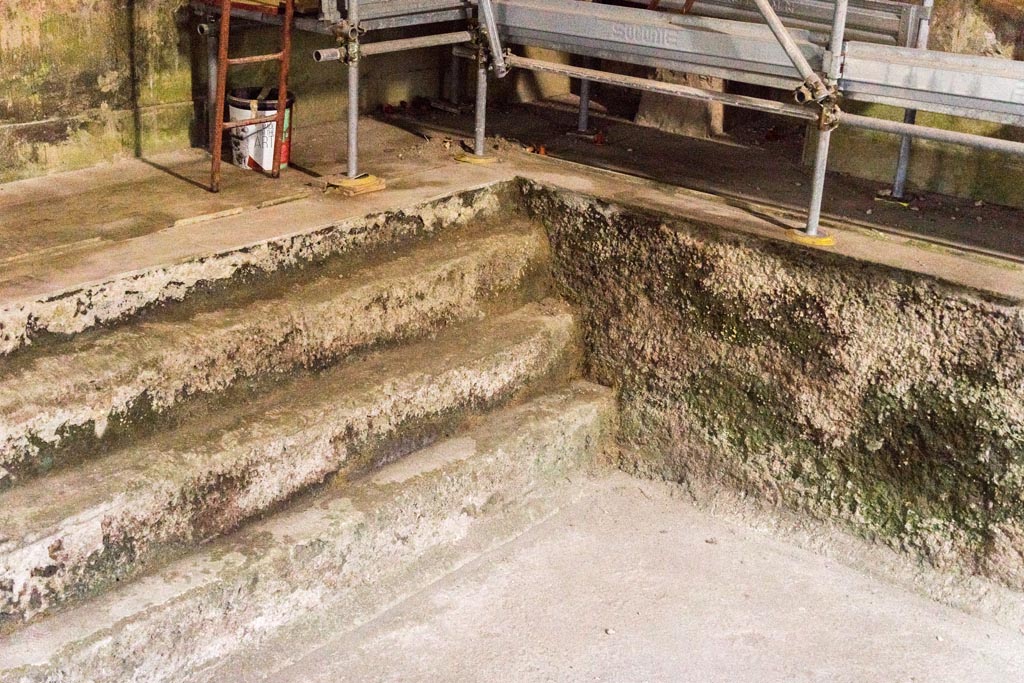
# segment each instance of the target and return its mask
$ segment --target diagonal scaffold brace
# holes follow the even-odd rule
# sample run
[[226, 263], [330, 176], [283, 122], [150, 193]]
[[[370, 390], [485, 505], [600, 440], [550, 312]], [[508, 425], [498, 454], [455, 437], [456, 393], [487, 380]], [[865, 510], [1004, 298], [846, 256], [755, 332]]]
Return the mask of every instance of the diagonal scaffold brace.
[[816, 104], [821, 107], [812, 183], [812, 191], [806, 225], [803, 231], [793, 231], [794, 238], [804, 243], [826, 246], [834, 243], [834, 238], [820, 232], [820, 218], [832, 131], [838, 126], [841, 113], [837, 104], [837, 89], [848, 11], [848, 0], [836, 0], [830, 40], [828, 69], [824, 79], [813, 69], [772, 7], [769, 0], [754, 0], [755, 4], [783, 49], [804, 81], [793, 94], [798, 103]]

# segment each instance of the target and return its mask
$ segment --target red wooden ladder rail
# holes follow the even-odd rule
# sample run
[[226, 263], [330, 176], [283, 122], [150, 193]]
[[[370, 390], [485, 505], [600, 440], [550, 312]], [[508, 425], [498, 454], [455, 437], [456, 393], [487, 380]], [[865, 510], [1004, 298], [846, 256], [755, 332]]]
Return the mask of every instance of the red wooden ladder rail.
[[[211, 144], [211, 175], [210, 192], [220, 192], [223, 138], [225, 131], [240, 127], [275, 122], [276, 128], [273, 157], [272, 177], [279, 177], [287, 111], [288, 92], [287, 87], [292, 41], [292, 29], [294, 17], [294, 0], [285, 0], [276, 7], [262, 6], [245, 3], [245, 9], [261, 11], [270, 14], [281, 14], [283, 4], [283, 17], [280, 52], [236, 58], [229, 58], [230, 29], [233, 0], [220, 0], [219, 47], [217, 67], [216, 100], [210, 115], [214, 117], [213, 136]], [[261, 116], [239, 121], [224, 121], [228, 70], [232, 66], [260, 63], [270, 61], [279, 61], [278, 104], [276, 113], [271, 116]]]

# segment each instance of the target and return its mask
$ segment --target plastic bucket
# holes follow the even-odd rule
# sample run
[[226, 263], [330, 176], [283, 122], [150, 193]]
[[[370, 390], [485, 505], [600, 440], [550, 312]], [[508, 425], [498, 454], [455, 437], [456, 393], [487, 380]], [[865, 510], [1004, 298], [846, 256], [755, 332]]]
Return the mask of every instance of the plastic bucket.
[[[268, 172], [272, 170], [275, 137], [277, 133], [277, 122], [269, 122], [260, 124], [239, 127], [231, 130], [231, 139], [233, 163], [239, 167]], [[278, 89], [243, 88], [232, 90], [227, 99], [229, 117], [230, 121], [241, 121], [257, 117], [276, 115], [279, 106]], [[287, 99], [284, 125], [285, 129], [281, 155], [282, 168], [286, 168], [290, 158], [290, 145], [292, 116], [296, 99], [290, 92]]]

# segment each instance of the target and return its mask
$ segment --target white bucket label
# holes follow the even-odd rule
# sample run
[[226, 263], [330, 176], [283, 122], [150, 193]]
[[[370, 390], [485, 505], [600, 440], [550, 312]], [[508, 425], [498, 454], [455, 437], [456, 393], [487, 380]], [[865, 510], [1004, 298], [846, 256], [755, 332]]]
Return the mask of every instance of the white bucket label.
[[[274, 146], [277, 127], [276, 121], [240, 127], [231, 130], [231, 136], [233, 163], [237, 166], [267, 172], [272, 171]], [[231, 121], [240, 121], [261, 116], [271, 116], [276, 114], [276, 110], [266, 110], [254, 112], [250, 109], [229, 105], [229, 116]], [[290, 157], [291, 108], [288, 108], [285, 115], [285, 133], [281, 157], [282, 168], [286, 168]]]

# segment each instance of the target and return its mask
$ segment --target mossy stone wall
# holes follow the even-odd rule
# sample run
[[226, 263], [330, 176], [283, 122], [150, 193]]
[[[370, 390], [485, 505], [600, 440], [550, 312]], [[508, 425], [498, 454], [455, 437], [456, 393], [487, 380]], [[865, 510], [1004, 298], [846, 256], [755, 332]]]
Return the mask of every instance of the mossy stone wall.
[[590, 376], [620, 391], [624, 469], [684, 483], [701, 492], [723, 487], [819, 517], [844, 521], [860, 533], [919, 556], [940, 567], [958, 567], [1024, 589], [1024, 307], [926, 277], [777, 241], [628, 208], [525, 182], [525, 210], [546, 224], [552, 244], [555, 276], [565, 296], [580, 308]]
[[74, 0], [58, 3], [42, 0], [0, 0], [0, 160], [0, 181], [83, 166], [140, 150], [154, 152], [189, 146], [193, 114], [191, 71], [192, 59], [188, 37], [178, 23], [180, 0]]

